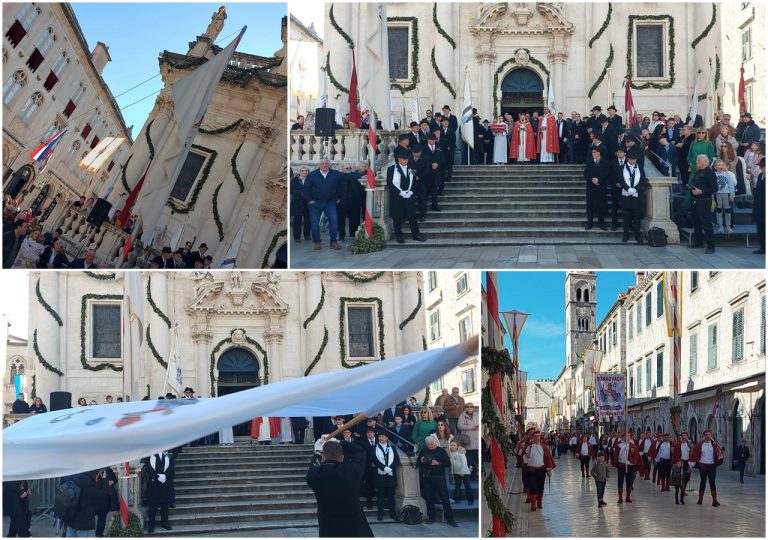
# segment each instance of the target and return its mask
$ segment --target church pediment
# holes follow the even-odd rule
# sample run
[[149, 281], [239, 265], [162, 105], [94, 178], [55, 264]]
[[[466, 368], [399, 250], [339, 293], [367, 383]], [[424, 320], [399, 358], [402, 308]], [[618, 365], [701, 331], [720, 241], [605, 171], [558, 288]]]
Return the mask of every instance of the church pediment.
[[[246, 315], [269, 314], [287, 314], [290, 306], [279, 296], [279, 274], [272, 272], [248, 273], [244, 274], [239, 271], [230, 271], [226, 279], [218, 279], [223, 274], [217, 272], [214, 277], [213, 272], [198, 271], [190, 273], [194, 284], [192, 297], [186, 309], [188, 313], [199, 312]], [[244, 275], [249, 278], [244, 280]]]
[[575, 25], [566, 19], [562, 2], [509, 2], [507, 3], [482, 3], [478, 9], [478, 17], [470, 28], [473, 33], [482, 33], [520, 35], [539, 35], [557, 32], [573, 33]]

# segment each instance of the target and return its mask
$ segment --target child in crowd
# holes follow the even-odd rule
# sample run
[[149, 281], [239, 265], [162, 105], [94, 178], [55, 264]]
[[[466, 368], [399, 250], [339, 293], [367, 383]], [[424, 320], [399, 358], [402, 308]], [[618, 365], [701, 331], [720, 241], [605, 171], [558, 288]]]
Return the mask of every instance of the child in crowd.
[[607, 480], [610, 476], [610, 471], [607, 463], [606, 462], [605, 456], [602, 452], [598, 454], [597, 460], [592, 467], [590, 474], [595, 480], [598, 502], [598, 508], [608, 505], [606, 504], [603, 499], [606, 484]]
[[683, 497], [681, 493], [683, 472], [682, 469], [682, 461], [676, 461], [672, 466], [671, 470], [670, 483], [671, 486], [674, 486], [675, 490], [675, 504], [685, 504]]
[[471, 506], [473, 503], [473, 495], [470, 480], [470, 472], [466, 458], [465, 450], [457, 440], [453, 438], [450, 442], [451, 471], [454, 477], [454, 486], [455, 486], [453, 499], [457, 501], [461, 500], [461, 488], [463, 483], [467, 504]]

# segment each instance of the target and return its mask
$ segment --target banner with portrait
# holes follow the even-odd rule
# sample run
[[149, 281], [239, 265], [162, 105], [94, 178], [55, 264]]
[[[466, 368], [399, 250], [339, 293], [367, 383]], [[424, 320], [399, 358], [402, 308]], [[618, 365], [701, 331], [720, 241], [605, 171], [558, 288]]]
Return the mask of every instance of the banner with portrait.
[[623, 420], [626, 416], [626, 380], [624, 374], [604, 373], [595, 373], [596, 387], [596, 393], [598, 413], [599, 420], [601, 420], [612, 417], [617, 421]]

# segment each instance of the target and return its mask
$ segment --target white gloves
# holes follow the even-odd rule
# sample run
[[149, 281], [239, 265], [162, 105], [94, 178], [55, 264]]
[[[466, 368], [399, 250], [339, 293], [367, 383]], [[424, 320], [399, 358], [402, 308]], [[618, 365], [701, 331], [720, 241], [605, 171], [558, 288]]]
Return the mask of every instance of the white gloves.
[[166, 482], [167, 478], [165, 474], [159, 474], [158, 477], [158, 481], [163, 484]]
[[626, 191], [629, 196], [634, 196], [637, 192], [638, 191], [634, 188], [628, 188]]
[[392, 469], [389, 467], [385, 467], [384, 470], [384, 472], [388, 475], [392, 474]]
[[316, 441], [314, 445], [314, 452], [318, 454], [322, 452], [323, 447], [326, 441], [325, 440], [324, 436], [320, 436], [322, 437]]
[[400, 195], [402, 198], [409, 199], [413, 194], [414, 193], [410, 190], [406, 190], [408, 191], [402, 191], [401, 190]]

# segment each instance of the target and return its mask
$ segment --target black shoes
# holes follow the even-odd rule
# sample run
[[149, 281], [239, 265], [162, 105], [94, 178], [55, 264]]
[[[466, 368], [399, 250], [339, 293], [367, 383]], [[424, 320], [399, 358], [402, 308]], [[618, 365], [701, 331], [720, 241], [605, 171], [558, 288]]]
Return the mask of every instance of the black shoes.
[[644, 243], [643, 240], [642, 236], [640, 234], [636, 234], [635, 237], [636, 242], [641, 245]]
[[599, 228], [604, 231], [608, 231], [608, 230], [607, 226], [603, 223], [602, 223], [598, 225]]
[[622, 238], [622, 242], [625, 243], [627, 243], [629, 239], [629, 235], [628, 234], [624, 234]]
[[402, 235], [402, 234], [395, 236], [397, 243], [401, 244], [405, 243], [404, 239]]
[[707, 247], [705, 251], [705, 254], [714, 254], [715, 252], [715, 248], [713, 247]]
[[457, 528], [459, 527], [455, 520], [450, 520], [446, 523], [452, 527]]
[[586, 227], [585, 226], [585, 230], [591, 230], [593, 227], [592, 223], [588, 223]]
[[413, 240], [421, 242], [425, 242], [426, 240], [426, 239], [423, 235], [419, 234], [413, 236]]
[[162, 524], [161, 522], [161, 528], [165, 529], [166, 530], [172, 530], [172, 529], [171, 525], [167, 522], [163, 522]]
[[431, 209], [431, 210], [436, 212], [440, 212], [442, 211], [439, 207], [435, 206], [434, 205]]
[[765, 250], [763, 249], [753, 250], [753, 254], [765, 254]]

